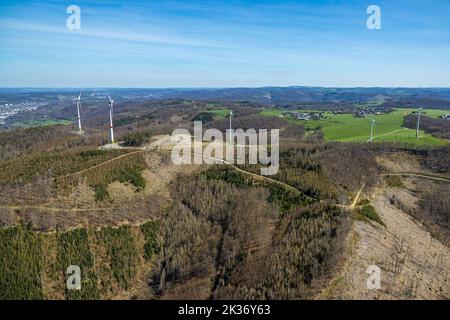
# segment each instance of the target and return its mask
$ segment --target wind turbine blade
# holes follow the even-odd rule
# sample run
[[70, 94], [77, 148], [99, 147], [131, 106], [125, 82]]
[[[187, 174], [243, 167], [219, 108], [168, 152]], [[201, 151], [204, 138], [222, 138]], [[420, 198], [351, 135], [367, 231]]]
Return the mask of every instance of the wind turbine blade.
[[109, 91], [107, 91], [106, 94], [107, 98], [108, 96], [109, 102], [111, 102], [111, 97], [109, 93]]

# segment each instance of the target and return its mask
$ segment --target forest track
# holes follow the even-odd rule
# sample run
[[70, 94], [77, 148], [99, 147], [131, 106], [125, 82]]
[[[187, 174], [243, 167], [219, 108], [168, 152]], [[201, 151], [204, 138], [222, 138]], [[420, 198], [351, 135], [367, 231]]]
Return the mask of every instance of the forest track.
[[[374, 139], [389, 135], [399, 132], [407, 130], [411, 130], [408, 128], [404, 128], [396, 130], [386, 133], [376, 136], [375, 136], [371, 139], [374, 140]], [[369, 142], [371, 141], [370, 139], [365, 142]]]
[[0, 205], [0, 208], [14, 210], [34, 209], [48, 211], [58, 211], [56, 212], [62, 211], [77, 212], [98, 211], [108, 211], [116, 209], [115, 207], [101, 208], [64, 208], [50, 207], [39, 205], [7, 205]]
[[194, 152], [192, 152], [192, 154], [201, 156], [204, 158], [206, 158], [218, 161], [223, 164], [227, 165], [238, 171], [256, 178], [256, 179], [263, 180], [274, 183], [278, 184], [296, 192], [300, 192], [299, 190], [294, 187], [290, 185], [275, 179], [252, 172], [243, 169], [225, 160], [210, 156], [206, 156], [202, 154], [198, 154]]
[[111, 159], [107, 160], [106, 161], [93, 166], [82, 170], [77, 172], [72, 173], [62, 176], [57, 177], [54, 179], [58, 180], [66, 178], [73, 176], [79, 175], [97, 168], [112, 162], [129, 156], [132, 155], [146, 151], [143, 149], [138, 149], [140, 150], [133, 151], [119, 156]]
[[396, 172], [394, 173], [383, 173], [378, 175], [383, 176], [405, 176], [418, 177], [430, 179], [440, 181], [450, 182], [450, 178], [428, 174], [423, 173], [405, 172]]
[[365, 186], [365, 184], [363, 184], [363, 185], [357, 193], [356, 197], [355, 198], [352, 203], [348, 205], [344, 204], [338, 204], [335, 206], [341, 207], [339, 208], [344, 208], [352, 210], [356, 208], [361, 206], [357, 206], [358, 201], [361, 194]]
[[364, 188], [365, 186], [365, 184], [363, 184], [363, 185], [358, 192], [354, 200], [350, 206], [350, 209], [354, 209]]
[[[450, 178], [448, 178], [437, 176], [422, 173], [400, 172], [397, 172], [393, 173], [383, 173], [378, 175], [381, 176], [403, 176], [418, 177], [430, 179], [440, 181], [450, 182]], [[355, 198], [352, 203], [353, 204], [347, 205], [339, 205], [339, 207], [353, 209], [357, 207], [357, 203], [360, 196], [364, 188], [364, 184], [358, 192]]]

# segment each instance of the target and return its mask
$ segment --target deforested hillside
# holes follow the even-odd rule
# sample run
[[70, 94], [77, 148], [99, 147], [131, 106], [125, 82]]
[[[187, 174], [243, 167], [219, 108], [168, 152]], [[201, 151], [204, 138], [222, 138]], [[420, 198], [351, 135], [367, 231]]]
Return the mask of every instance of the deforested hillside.
[[[326, 299], [450, 299], [450, 285], [448, 275], [450, 271], [450, 255], [448, 231], [448, 196], [450, 181], [435, 180], [436, 176], [423, 172], [423, 176], [407, 175], [386, 176], [373, 192], [365, 193], [357, 205], [357, 212], [359, 206], [372, 208], [373, 216], [358, 216], [347, 236], [344, 252], [345, 261], [340, 270], [317, 298]], [[377, 159], [384, 170], [395, 172], [412, 172], [420, 170], [420, 160], [415, 156], [401, 152], [382, 155]], [[380, 288], [375, 290], [368, 287], [369, 267], [377, 266], [380, 271]]]

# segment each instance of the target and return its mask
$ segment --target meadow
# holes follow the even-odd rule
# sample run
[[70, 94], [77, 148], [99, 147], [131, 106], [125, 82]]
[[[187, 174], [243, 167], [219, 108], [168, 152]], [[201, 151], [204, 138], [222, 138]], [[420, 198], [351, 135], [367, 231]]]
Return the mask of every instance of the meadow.
[[[334, 114], [331, 112], [325, 112], [325, 119], [304, 121], [294, 119], [288, 115], [286, 110], [274, 109], [262, 111], [262, 115], [271, 116], [281, 116], [289, 121], [302, 124], [311, 132], [321, 130], [324, 134], [325, 139], [329, 141], [350, 142], [366, 142], [370, 139], [371, 119], [375, 119], [374, 135], [373, 142], [397, 142], [416, 145], [421, 145], [442, 146], [449, 142], [425, 133], [420, 130], [419, 139], [415, 139], [415, 130], [403, 127], [403, 118], [417, 109], [396, 109], [389, 114], [373, 115], [368, 118], [359, 118], [355, 117], [351, 114]], [[433, 118], [437, 118], [441, 115], [450, 113], [450, 111], [444, 110], [425, 110], [424, 115]], [[298, 111], [307, 111], [305, 110], [295, 110]]]
[[208, 112], [213, 114], [215, 117], [219, 118], [223, 118], [228, 117], [231, 110], [229, 109], [225, 109], [226, 108], [222, 109], [214, 109], [208, 110]]

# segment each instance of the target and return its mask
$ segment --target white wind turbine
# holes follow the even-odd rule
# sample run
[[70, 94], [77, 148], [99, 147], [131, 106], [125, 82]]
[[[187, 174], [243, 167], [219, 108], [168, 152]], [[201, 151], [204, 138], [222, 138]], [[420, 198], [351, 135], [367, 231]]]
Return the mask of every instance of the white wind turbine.
[[109, 107], [110, 125], [110, 141], [113, 145], [114, 141], [113, 122], [113, 105], [114, 101], [108, 93], [109, 103]]
[[375, 121], [376, 123], [375, 119], [371, 119], [371, 129], [370, 140], [368, 141], [372, 142], [373, 140], [373, 136]]
[[232, 140], [232, 123], [233, 111], [231, 110], [229, 114], [229, 122], [230, 128], [229, 137], [230, 145], [233, 141]]
[[76, 98], [77, 109], [77, 113], [78, 127], [78, 131], [80, 132], [82, 131], [81, 122], [80, 112], [81, 104], [81, 98], [82, 92], [80, 92], [80, 93], [77, 99]]
[[417, 120], [416, 135], [416, 139], [420, 138], [419, 137], [420, 123], [420, 121], [422, 111], [422, 109], [420, 106]]

